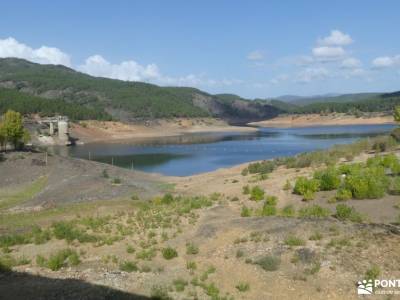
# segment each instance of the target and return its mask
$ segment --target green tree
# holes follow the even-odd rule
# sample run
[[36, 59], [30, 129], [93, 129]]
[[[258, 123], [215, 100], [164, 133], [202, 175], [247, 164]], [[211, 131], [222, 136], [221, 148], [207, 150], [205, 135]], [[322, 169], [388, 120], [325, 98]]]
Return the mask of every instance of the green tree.
[[14, 145], [14, 149], [17, 149], [23, 137], [25, 132], [23, 124], [21, 113], [10, 110], [3, 115], [2, 131], [5, 136], [6, 142], [10, 142]]
[[396, 122], [400, 122], [400, 106], [397, 106], [394, 111], [394, 118]]
[[2, 122], [0, 122], [0, 151], [6, 148], [5, 147], [7, 141], [5, 132], [4, 127]]

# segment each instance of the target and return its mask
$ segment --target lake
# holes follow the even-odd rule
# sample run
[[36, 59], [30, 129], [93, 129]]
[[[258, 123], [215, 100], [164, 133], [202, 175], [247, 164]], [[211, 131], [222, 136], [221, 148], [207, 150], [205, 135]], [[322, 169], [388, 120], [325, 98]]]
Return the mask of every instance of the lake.
[[154, 138], [137, 141], [110, 143], [95, 143], [54, 149], [58, 154], [104, 162], [126, 168], [131, 168], [147, 172], [152, 172], [176, 176], [185, 176], [215, 170], [219, 168], [228, 167], [247, 162], [284, 156], [289, 156], [304, 152], [320, 149], [328, 148], [335, 144], [343, 144], [350, 143], [360, 138], [371, 137], [390, 132], [395, 125], [353, 125], [351, 126], [324, 126], [301, 128], [260, 128], [258, 132], [244, 133], [206, 133], [188, 134], [176, 137]]

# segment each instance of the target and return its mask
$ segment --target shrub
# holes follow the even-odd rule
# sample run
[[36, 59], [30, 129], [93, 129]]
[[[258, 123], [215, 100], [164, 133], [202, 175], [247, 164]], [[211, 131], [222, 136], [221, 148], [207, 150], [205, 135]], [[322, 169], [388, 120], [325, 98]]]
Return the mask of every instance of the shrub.
[[330, 167], [322, 171], [318, 171], [314, 173], [314, 178], [318, 180], [319, 180], [319, 186], [320, 190], [325, 191], [333, 190], [338, 188], [341, 182], [339, 174], [337, 170], [334, 167]]
[[287, 237], [286, 238], [284, 242], [284, 243], [289, 246], [303, 246], [305, 245], [305, 241], [302, 239], [292, 235], [291, 235]]
[[281, 215], [287, 217], [294, 217], [295, 215], [295, 207], [294, 209], [293, 205], [288, 205], [284, 207], [281, 212]]
[[345, 183], [344, 187], [350, 191], [351, 191], [353, 198], [358, 199], [376, 199], [384, 197], [385, 192], [389, 185], [389, 181], [385, 174], [384, 168], [380, 166], [377, 167], [372, 167], [360, 169], [353, 169], [350, 174], [346, 176]]
[[350, 190], [343, 188], [342, 188], [338, 190], [335, 196], [335, 199], [339, 201], [346, 201], [351, 199], [352, 197], [352, 192]]
[[134, 247], [130, 245], [127, 245], [126, 252], [129, 253], [134, 253], [135, 251]]
[[300, 218], [325, 218], [329, 216], [331, 214], [330, 213], [329, 209], [322, 208], [321, 206], [317, 205], [311, 205], [313, 206], [308, 206], [300, 209], [298, 213]]
[[244, 195], [250, 194], [250, 189], [248, 185], [244, 186], [243, 185], [242, 191]]
[[373, 266], [367, 270], [365, 274], [365, 278], [368, 280], [373, 280], [373, 281], [378, 278], [381, 272], [379, 266], [375, 265]]
[[336, 215], [335, 215], [338, 219], [343, 221], [345, 220], [349, 220], [353, 222], [362, 222], [363, 218], [362, 215], [355, 210], [354, 207], [350, 207], [344, 204], [338, 204], [336, 207]]
[[193, 255], [198, 254], [199, 252], [199, 248], [196, 244], [192, 243], [187, 243], [186, 246], [186, 254]]
[[395, 177], [397, 178], [393, 178], [391, 182], [388, 190], [390, 194], [396, 195], [400, 195], [400, 177]]
[[266, 205], [276, 206], [278, 201], [278, 198], [275, 196], [267, 196], [265, 202]]
[[240, 292], [245, 292], [250, 290], [250, 286], [249, 283], [240, 282], [237, 286], [236, 284], [236, 289]]
[[121, 179], [119, 178], [115, 178], [112, 180], [112, 184], [118, 185], [122, 183]]
[[294, 193], [303, 196], [305, 200], [309, 200], [313, 199], [314, 193], [318, 191], [319, 189], [319, 181], [315, 179], [308, 179], [305, 177], [303, 177], [302, 176], [297, 178], [294, 189]]
[[397, 142], [400, 143], [400, 127], [395, 128], [391, 133], [391, 137]]
[[320, 240], [324, 237], [322, 235], [321, 233], [317, 231], [318, 232], [314, 232], [309, 238], [309, 240], [315, 241]]
[[263, 206], [261, 213], [262, 216], [272, 216], [277, 214], [277, 210], [276, 206], [272, 205], [269, 205], [265, 203]]
[[181, 278], [179, 278], [173, 281], [173, 285], [175, 286], [175, 290], [178, 292], [182, 292], [186, 289], [185, 288], [188, 284], [189, 283], [185, 280]]
[[178, 255], [177, 251], [173, 248], [169, 247], [165, 248], [162, 249], [162, 254], [165, 259], [170, 260], [178, 256]]
[[51, 255], [48, 260], [46, 260], [42, 257], [38, 256], [36, 260], [38, 264], [38, 265], [45, 266], [50, 269], [54, 271], [56, 271], [65, 266], [68, 265], [72, 266], [77, 265], [80, 263], [79, 257], [78, 253], [74, 250], [70, 249], [63, 249], [65, 250], [61, 250], [56, 253]]
[[151, 299], [156, 300], [172, 300], [168, 293], [168, 289], [166, 287], [158, 285], [156, 285], [151, 288]]
[[281, 262], [280, 258], [276, 256], [267, 255], [255, 261], [255, 265], [256, 264], [260, 266], [266, 271], [274, 271], [278, 270]]
[[138, 268], [136, 263], [131, 261], [125, 261], [121, 263], [120, 262], [119, 269], [122, 271], [129, 272], [133, 272], [138, 271]]
[[246, 207], [247, 206], [242, 206], [241, 211], [241, 217], [249, 217], [251, 216], [251, 212], [250, 208]]
[[250, 195], [250, 199], [255, 201], [259, 201], [263, 199], [264, 197], [265, 192], [264, 191], [261, 187], [257, 186], [254, 186], [251, 190]]
[[197, 269], [197, 265], [195, 261], [188, 261], [186, 264], [186, 268], [191, 271], [193, 271]]
[[286, 180], [286, 182], [283, 187], [283, 190], [288, 191], [292, 189], [292, 186], [289, 180]]
[[164, 204], [168, 205], [172, 203], [174, 201], [174, 197], [169, 193], [165, 194], [161, 200], [161, 203]]
[[252, 163], [249, 164], [247, 170], [248, 168], [249, 173], [253, 174], [258, 173], [260, 173], [265, 174], [270, 173], [274, 170], [276, 165], [274, 161], [272, 160], [267, 160], [269, 161], [265, 161]]

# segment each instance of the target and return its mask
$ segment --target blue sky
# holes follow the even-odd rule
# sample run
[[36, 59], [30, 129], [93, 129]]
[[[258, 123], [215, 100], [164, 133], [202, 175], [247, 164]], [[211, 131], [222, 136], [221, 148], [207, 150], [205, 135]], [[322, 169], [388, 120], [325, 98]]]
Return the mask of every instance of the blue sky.
[[235, 93], [245, 97], [271, 97], [286, 94], [308, 95], [334, 93], [389, 91], [400, 90], [400, 42], [398, 31], [400, 27], [400, 1], [355, 0], [351, 1], [265, 1], [117, 1], [22, 1], [2, 1], [0, 24], [0, 57], [16, 56], [40, 63], [59, 63], [93, 75], [128, 80], [138, 80], [163, 85], [194, 86], [212, 93]]

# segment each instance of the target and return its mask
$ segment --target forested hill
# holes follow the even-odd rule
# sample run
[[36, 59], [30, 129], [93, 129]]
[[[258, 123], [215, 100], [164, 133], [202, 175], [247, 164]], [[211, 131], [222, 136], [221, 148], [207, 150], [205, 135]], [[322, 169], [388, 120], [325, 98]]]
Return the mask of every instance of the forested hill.
[[140, 118], [200, 117], [210, 116], [223, 118], [232, 123], [240, 123], [271, 118], [284, 111], [266, 102], [255, 102], [237, 97], [226, 97], [222, 95], [212, 95], [194, 88], [178, 87], [163, 87], [141, 82], [130, 82], [90, 76], [62, 66], [38, 64], [15, 58], [0, 59], [0, 111], [10, 108], [26, 113], [34, 112], [49, 115], [58, 113], [67, 115], [74, 119], [112, 119], [125, 121]]

